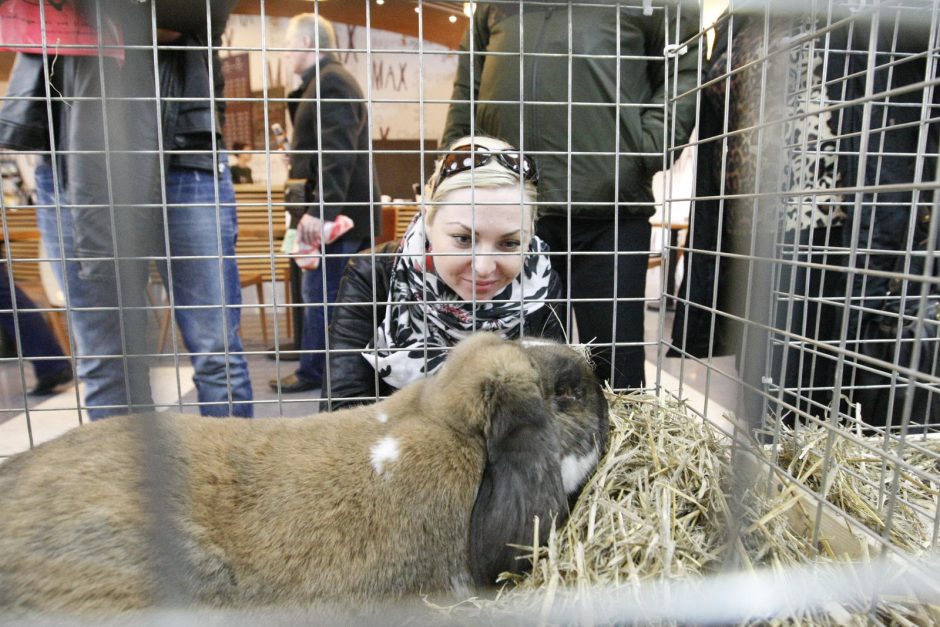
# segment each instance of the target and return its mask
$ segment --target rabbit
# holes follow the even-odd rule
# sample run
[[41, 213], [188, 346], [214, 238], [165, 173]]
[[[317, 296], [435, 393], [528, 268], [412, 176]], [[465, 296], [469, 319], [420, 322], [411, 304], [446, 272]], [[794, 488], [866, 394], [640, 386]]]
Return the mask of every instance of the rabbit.
[[302, 606], [321, 602], [356, 603], [422, 593], [464, 593], [471, 587], [491, 587], [502, 570], [521, 572], [526, 564], [509, 544], [532, 544], [533, 516], [540, 517], [540, 540], [545, 541], [552, 520], [559, 524], [603, 451], [608, 431], [607, 404], [586, 360], [571, 348], [546, 342], [506, 341], [493, 334], [476, 333], [456, 346], [437, 374], [409, 385], [379, 403], [298, 419], [215, 419], [167, 413], [118, 417], [86, 425], [0, 464], [0, 611], [113, 612], [156, 605], [159, 581], [176, 586], [189, 602], [215, 607]]

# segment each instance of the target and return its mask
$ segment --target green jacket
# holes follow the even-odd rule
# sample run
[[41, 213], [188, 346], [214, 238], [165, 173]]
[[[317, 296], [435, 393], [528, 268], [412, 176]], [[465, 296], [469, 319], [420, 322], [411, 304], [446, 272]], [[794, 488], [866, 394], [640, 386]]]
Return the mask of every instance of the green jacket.
[[[569, 171], [571, 211], [577, 216], [613, 219], [611, 207], [618, 200], [625, 215], [653, 214], [651, 176], [663, 168], [665, 99], [667, 88], [665, 46], [676, 43], [676, 4], [668, 4], [668, 16], [660, 1], [649, 16], [640, 8], [619, 7], [611, 1], [611, 6], [558, 6], [524, 5], [522, 18], [523, 56], [520, 63], [520, 4], [478, 5], [463, 42], [442, 144], [471, 133], [471, 110], [475, 110], [473, 132], [499, 137], [531, 154], [540, 168], [540, 214], [567, 214]], [[697, 38], [677, 60], [668, 59], [670, 95], [687, 93], [697, 86]], [[695, 91], [675, 102], [675, 143], [686, 142], [694, 125]], [[698, 31], [697, 9], [682, 4], [679, 41], [684, 43]], [[617, 90], [618, 20], [620, 84]]]

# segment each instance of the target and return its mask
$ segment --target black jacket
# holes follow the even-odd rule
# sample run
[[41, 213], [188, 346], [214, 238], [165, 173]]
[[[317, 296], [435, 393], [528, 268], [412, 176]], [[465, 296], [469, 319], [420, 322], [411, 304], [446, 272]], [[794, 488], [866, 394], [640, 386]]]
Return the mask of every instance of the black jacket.
[[[375, 262], [370, 254], [355, 256], [349, 261], [338, 289], [336, 306], [332, 313], [329, 331], [329, 382], [324, 391], [324, 399], [321, 403], [321, 411], [361, 404], [369, 401], [363, 400], [350, 401], [345, 399], [360, 397], [388, 396], [395, 390], [377, 376], [376, 370], [361, 355], [367, 346], [375, 343], [376, 331], [384, 322], [389, 286], [398, 243], [388, 242], [373, 249]], [[562, 301], [564, 296], [559, 276], [553, 271], [546, 299], [550, 302], [525, 319], [522, 335], [530, 337], [545, 337], [561, 341], [565, 341], [564, 307], [551, 301]]]
[[[626, 214], [647, 216], [653, 214], [652, 175], [663, 167], [666, 78], [663, 56], [667, 44], [676, 44], [675, 18], [666, 19], [659, 5], [649, 16], [638, 6], [541, 6], [535, 3], [479, 4], [463, 40], [452, 97], [442, 141], [443, 145], [470, 133], [472, 122], [476, 131], [503, 139], [533, 155], [540, 168], [539, 213], [613, 219], [610, 206], [620, 201]], [[670, 84], [680, 95], [696, 86], [697, 39], [670, 64]], [[695, 97], [684, 97], [670, 105], [670, 115], [675, 117], [675, 143], [685, 142], [694, 126]], [[696, 34], [698, 19], [690, 2], [683, 6], [679, 37], [684, 42]]]
[[[381, 219], [373, 216], [373, 209], [380, 197], [379, 186], [369, 150], [371, 129], [368, 120], [368, 112], [361, 89], [352, 74], [331, 54], [326, 54], [304, 73], [300, 87], [289, 94], [289, 109], [293, 126], [291, 142], [290, 178], [307, 180], [307, 198], [311, 204], [306, 213], [321, 218], [321, 205], [317, 200], [322, 200], [322, 219], [331, 220], [341, 213], [350, 217], [356, 225], [345, 237], [366, 239], [381, 232]], [[318, 152], [323, 156], [321, 180]]]

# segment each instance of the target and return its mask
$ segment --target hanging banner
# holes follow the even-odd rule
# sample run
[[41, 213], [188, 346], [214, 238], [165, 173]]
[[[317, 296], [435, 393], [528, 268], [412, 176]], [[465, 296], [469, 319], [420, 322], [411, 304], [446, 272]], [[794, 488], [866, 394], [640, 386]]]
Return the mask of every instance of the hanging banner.
[[[98, 54], [98, 35], [96, 29], [80, 14], [72, 0], [0, 0], [0, 50], [37, 54], [41, 54], [44, 45], [48, 50], [49, 55], [81, 56]], [[102, 17], [102, 53], [106, 56], [124, 60], [123, 38], [119, 28], [109, 19]], [[43, 16], [45, 20], [45, 34], [43, 30]]]

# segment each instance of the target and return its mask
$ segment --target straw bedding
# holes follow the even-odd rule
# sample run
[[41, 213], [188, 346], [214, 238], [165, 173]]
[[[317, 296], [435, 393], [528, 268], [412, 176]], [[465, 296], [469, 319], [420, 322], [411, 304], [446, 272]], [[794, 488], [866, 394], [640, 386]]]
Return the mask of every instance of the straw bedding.
[[[885, 492], [876, 486], [896, 484], [898, 499], [887, 537], [907, 553], [920, 554], [930, 546], [930, 527], [916, 511], [936, 512], [937, 484], [918, 477], [918, 466], [935, 476], [939, 443], [921, 440], [905, 449], [903, 469], [887, 461], [880, 440], [860, 446], [843, 437], [831, 438], [822, 429], [783, 432], [773, 453], [781, 473], [762, 460], [747, 473], [753, 479], [743, 489], [731, 489], [731, 440], [687, 410], [681, 402], [642, 394], [610, 395], [611, 429], [608, 451], [565, 524], [552, 534], [548, 546], [531, 552], [532, 574], [509, 581], [496, 600], [472, 600], [449, 609], [454, 614], [505, 622], [507, 612], [523, 612], [528, 621], [562, 602], [552, 598], [560, 591], [574, 592], [566, 600], [597, 585], [620, 586], [627, 592], [644, 582], [699, 580], [717, 572], [732, 553], [738, 568], [785, 568], [792, 565], [865, 559], [872, 542], [856, 532], [848, 535], [849, 545], [826, 537], [825, 529], [813, 545], [812, 525], [802, 529], [793, 521], [815, 519], [815, 499], [778, 477], [790, 476], [816, 493], [824, 476], [829, 477], [824, 492], [838, 522], [840, 511], [879, 535], [885, 530]], [[771, 623], [868, 624], [873, 620], [897, 624], [924, 624], [940, 619], [936, 608], [883, 602], [875, 608], [836, 608], [810, 615], [781, 617]], [[861, 555], [845, 555], [845, 546], [860, 547]], [[831, 465], [827, 474], [824, 453], [829, 446]], [[769, 459], [769, 446], [756, 454]], [[734, 520], [738, 534], [728, 533]]]

